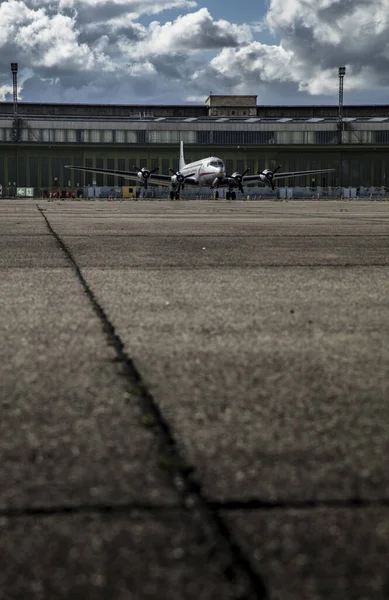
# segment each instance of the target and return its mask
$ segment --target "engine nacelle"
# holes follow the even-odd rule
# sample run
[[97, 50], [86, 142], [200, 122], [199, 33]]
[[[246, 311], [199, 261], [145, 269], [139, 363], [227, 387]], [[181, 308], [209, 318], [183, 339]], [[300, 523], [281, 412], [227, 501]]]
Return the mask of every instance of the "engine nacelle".
[[137, 171], [137, 176], [138, 178], [142, 183], [145, 189], [147, 189], [148, 185], [148, 181], [151, 175], [156, 172], [159, 168], [156, 168], [150, 171], [150, 170], [145, 167], [140, 168], [135, 165], [134, 164], [134, 169], [138, 170]]
[[273, 191], [275, 190], [274, 175], [278, 172], [282, 165], [278, 165], [276, 169], [272, 171], [272, 170], [268, 169], [264, 169], [260, 175], [260, 179], [265, 183], [268, 183], [271, 187]]
[[138, 177], [141, 181], [145, 181], [149, 179], [150, 175], [150, 171], [148, 169], [142, 168], [142, 169], [138, 171], [137, 175]]
[[172, 183], [175, 184], [180, 184], [182, 185], [185, 181], [185, 176], [180, 172], [176, 172], [171, 178]]

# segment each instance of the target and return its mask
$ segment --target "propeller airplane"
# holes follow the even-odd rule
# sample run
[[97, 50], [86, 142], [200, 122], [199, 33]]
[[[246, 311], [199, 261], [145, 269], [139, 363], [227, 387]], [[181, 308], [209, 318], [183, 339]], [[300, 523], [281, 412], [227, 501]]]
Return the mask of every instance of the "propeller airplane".
[[226, 199], [236, 200], [236, 190], [243, 194], [244, 190], [243, 185], [253, 183], [268, 185], [274, 191], [276, 187], [275, 180], [333, 171], [336, 169], [319, 169], [303, 171], [279, 172], [281, 167], [279, 164], [275, 170], [265, 169], [256, 175], [248, 175], [248, 168], [243, 173], [235, 172], [227, 175], [224, 163], [220, 158], [211, 156], [186, 164], [184, 156], [183, 142], [180, 142], [179, 171], [169, 169], [172, 175], [157, 174], [158, 168], [150, 170], [145, 167], [140, 168], [134, 165], [135, 171], [115, 170], [68, 165], [65, 168], [89, 172], [107, 174], [129, 179], [138, 179], [142, 188], [147, 189], [149, 183], [170, 187], [170, 199], [179, 199], [181, 190], [186, 186], [197, 187], [208, 187], [214, 191], [214, 197], [218, 197], [218, 188], [227, 188]]

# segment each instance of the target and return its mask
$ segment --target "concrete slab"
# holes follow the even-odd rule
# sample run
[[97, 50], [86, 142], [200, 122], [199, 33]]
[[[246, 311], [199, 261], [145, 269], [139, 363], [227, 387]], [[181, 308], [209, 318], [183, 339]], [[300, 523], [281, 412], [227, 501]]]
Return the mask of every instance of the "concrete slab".
[[127, 514], [115, 513], [102, 516], [91, 514], [31, 519], [26, 518], [0, 519], [1, 553], [0, 588], [2, 596], [8, 600], [28, 600], [82, 598], [87, 600], [128, 599], [144, 600], [160, 598], [185, 599], [192, 600], [235, 599], [234, 589], [223, 576], [221, 566], [211, 547], [198, 535], [198, 531], [188, 514], [180, 511], [145, 514], [141, 512], [132, 511]]
[[381, 508], [331, 510], [322, 508], [311, 510], [242, 511], [235, 513], [223, 513], [232, 527], [237, 540], [252, 558], [255, 568], [264, 574], [270, 600], [386, 600], [389, 596], [389, 576], [387, 567], [389, 551], [389, 510]]
[[[155, 436], [141, 425], [137, 398], [131, 396], [112, 349], [108, 345], [100, 323], [69, 267], [62, 269], [3, 269], [0, 285], [0, 334], [2, 341], [0, 348], [0, 401], [2, 412], [0, 427], [0, 510], [39, 506], [97, 504], [132, 502], [162, 504], [176, 503], [177, 499], [162, 470], [158, 468], [158, 449]], [[47, 246], [52, 241], [45, 237]], [[34, 262], [40, 263], [38, 254]]]
[[220, 268], [213, 270], [190, 271], [178, 270], [86, 270], [86, 276], [117, 327], [118, 332], [172, 425], [178, 440], [209, 496], [218, 500], [260, 498], [267, 501], [357, 497], [376, 498], [389, 494], [389, 468], [387, 449], [389, 415], [387, 366], [389, 362], [389, 312], [386, 295], [387, 270], [360, 268], [341, 272], [329, 269], [258, 269], [246, 271]]
[[[383, 203], [122, 202], [39, 203], [52, 228], [65, 243], [152, 393], [208, 501], [226, 522], [231, 544], [245, 553], [258, 576], [265, 579], [271, 600], [315, 598], [384, 600], [389, 586], [384, 574], [387, 553], [388, 443], [389, 340], [387, 299], [389, 206]], [[19, 217], [17, 205], [0, 205], [6, 239], [20, 239], [20, 251], [3, 249], [0, 332], [4, 341], [1, 353], [4, 422], [0, 434], [5, 470], [0, 482], [2, 514], [14, 515], [6, 520], [2, 546], [8, 556], [4, 582], [16, 597], [24, 597], [27, 585], [38, 595], [56, 585], [68, 597], [72, 586], [91, 597], [130, 598], [128, 591], [141, 589], [144, 596], [173, 587], [169, 598], [196, 597], [228, 597], [232, 590], [220, 580], [220, 555], [211, 549], [199, 523], [192, 525], [175, 504], [176, 495], [157, 467], [159, 451], [152, 432], [141, 429], [136, 405], [123, 403], [126, 393], [118, 364], [68, 260], [47, 228], [42, 230], [28, 204], [27, 224]], [[195, 554], [186, 553], [178, 572], [161, 551], [177, 533], [176, 524]], [[131, 502], [171, 507], [177, 523], [169, 519], [170, 512], [143, 512], [133, 519], [142, 528], [135, 549], [131, 542], [135, 526], [123, 512], [123, 500], [131, 513]], [[37, 556], [26, 579], [12, 587], [11, 578], [21, 573], [20, 544], [24, 531], [27, 556]], [[138, 556], [155, 567], [151, 587], [143, 591], [144, 567], [134, 581], [128, 558], [137, 566]], [[16, 516], [12, 509], [41, 506], [45, 500], [53, 515], [49, 517]], [[78, 509], [95, 508], [91, 526]], [[58, 570], [41, 545], [41, 540], [61, 565]], [[117, 548], [123, 548], [126, 566], [117, 561]], [[204, 566], [204, 576], [191, 568], [197, 561]], [[63, 515], [68, 503], [73, 507], [71, 517]], [[101, 513], [113, 507], [108, 521]], [[265, 596], [253, 589], [253, 599]]]

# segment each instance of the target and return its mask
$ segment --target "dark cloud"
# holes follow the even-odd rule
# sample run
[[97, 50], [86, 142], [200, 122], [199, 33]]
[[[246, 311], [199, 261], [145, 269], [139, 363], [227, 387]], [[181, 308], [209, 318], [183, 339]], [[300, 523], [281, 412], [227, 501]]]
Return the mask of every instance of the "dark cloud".
[[[187, 97], [206, 97], [211, 89], [220, 93], [254, 93], [261, 100], [271, 103], [271, 98], [291, 102], [333, 101], [337, 91], [337, 69], [340, 64], [347, 67], [346, 91], [351, 90], [355, 99], [369, 96], [370, 102], [384, 99], [389, 81], [389, 0], [289, 0], [270, 0], [266, 23], [279, 42], [273, 45], [261, 44], [254, 38], [261, 35], [255, 25], [238, 25], [213, 17], [206, 8], [197, 10], [185, 0], [96, 0], [10, 0], [0, 2], [0, 94], [4, 97], [11, 82], [9, 63], [15, 61], [30, 71], [26, 81], [21, 77], [21, 95], [25, 100], [65, 102], [128, 102], [169, 103], [184, 102]], [[146, 25], [142, 17], [160, 13], [173, 7], [182, 14], [174, 20], [165, 23], [161, 18]]]

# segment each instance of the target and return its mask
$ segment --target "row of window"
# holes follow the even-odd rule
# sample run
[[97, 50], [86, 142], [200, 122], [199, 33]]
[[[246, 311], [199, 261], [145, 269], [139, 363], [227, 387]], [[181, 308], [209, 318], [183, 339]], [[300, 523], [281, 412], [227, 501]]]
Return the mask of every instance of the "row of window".
[[[66, 129], [29, 128], [18, 131], [8, 128], [0, 128], [0, 141], [10, 142], [19, 140], [23, 142], [69, 143], [94, 144], [178, 144], [181, 140], [186, 144], [249, 145], [286, 144], [316, 144], [320, 145], [337, 144], [339, 140], [338, 131], [256, 131], [206, 130], [190, 131], [168, 130], [112, 130]], [[363, 143], [389, 144], [389, 130], [382, 130], [378, 131], [347, 131], [342, 134], [344, 143], [358, 144]]]

